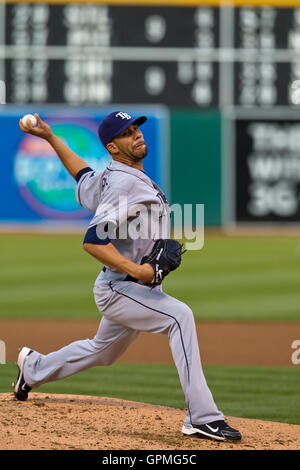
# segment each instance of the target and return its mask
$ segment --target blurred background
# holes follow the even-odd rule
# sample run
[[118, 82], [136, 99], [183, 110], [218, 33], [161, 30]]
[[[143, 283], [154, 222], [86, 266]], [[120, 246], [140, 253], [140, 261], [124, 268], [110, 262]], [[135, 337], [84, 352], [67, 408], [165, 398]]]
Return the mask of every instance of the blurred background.
[[115, 109], [124, 109], [134, 114], [143, 112], [153, 119], [144, 127], [151, 154], [146, 161], [148, 173], [162, 185], [172, 203], [205, 203], [205, 226], [221, 227], [274, 224], [284, 226], [299, 225], [300, 140], [299, 132], [300, 74], [300, 8], [296, 7], [298, 1], [252, 1], [221, 2], [217, 0], [171, 1], [119, 1], [76, 3], [67, 2], [1, 3], [0, 8], [0, 67], [1, 93], [2, 171], [9, 176], [2, 181], [1, 190], [0, 220], [4, 223], [53, 223], [89, 217], [74, 201], [73, 182], [66, 174], [47, 145], [21, 133], [17, 122], [23, 114], [38, 112], [72, 148], [100, 169], [107, 165], [107, 155], [98, 143], [97, 126], [105, 113]]
[[300, 8], [296, 7], [298, 1], [233, 1], [203, 0], [119, 1], [85, 3], [37, 2], [0, 3], [1, 53], [0, 57], [2, 156], [2, 171], [10, 176], [2, 181], [1, 190], [6, 198], [1, 197], [0, 218], [1, 223], [54, 223], [81, 219], [91, 215], [79, 210], [74, 198], [72, 179], [68, 177], [47, 145], [21, 133], [17, 121], [23, 114], [38, 112], [71, 147], [97, 168], [105, 168], [108, 158], [97, 137], [97, 125], [106, 113], [115, 109], [124, 109], [134, 114], [145, 112], [151, 119], [144, 128], [151, 155], [145, 160], [148, 173], [162, 185], [172, 203], [205, 203], [205, 226], [222, 227], [276, 225], [287, 227], [299, 224], [300, 149], [299, 124], [300, 80]]
[[[13, 370], [9, 364], [24, 341], [46, 353], [69, 342], [95, 333], [99, 316], [92, 297], [92, 284], [102, 266], [82, 251], [82, 241], [91, 213], [79, 207], [75, 198], [75, 183], [64, 169], [47, 143], [20, 131], [18, 121], [24, 114], [37, 112], [68, 145], [95, 169], [104, 169], [110, 161], [97, 136], [97, 125], [108, 112], [119, 110], [150, 117], [142, 129], [149, 147], [149, 154], [145, 161], [146, 172], [164, 189], [171, 204], [204, 204], [205, 236], [204, 249], [185, 254], [184, 267], [165, 279], [165, 290], [190, 305], [197, 321], [202, 356], [208, 378], [226, 412], [238, 415], [300, 423], [296, 393], [299, 383], [300, 354], [296, 348], [300, 339], [299, 244], [300, 230], [300, 0], [202, 0], [112, 0], [104, 2], [0, 2], [0, 121], [1, 143], [0, 228], [0, 339], [6, 342], [8, 367], [1, 369], [0, 391], [6, 391]], [[130, 373], [132, 381], [127, 397], [179, 406], [183, 403], [176, 373], [172, 377], [174, 391], [178, 386], [178, 401], [159, 390], [147, 397], [134, 381], [134, 369], [125, 370], [124, 382]], [[149, 359], [142, 346], [124, 356], [124, 362], [171, 363], [168, 346], [164, 341], [158, 355], [150, 346]], [[63, 389], [84, 393], [105, 394], [102, 387], [87, 390], [84, 380], [72, 378]], [[165, 367], [157, 380], [163, 382], [167, 374]], [[113, 386], [104, 391], [108, 394], [118, 393]], [[257, 405], [257, 393], [261, 393], [261, 405]], [[249, 376], [253, 387], [249, 393]]]

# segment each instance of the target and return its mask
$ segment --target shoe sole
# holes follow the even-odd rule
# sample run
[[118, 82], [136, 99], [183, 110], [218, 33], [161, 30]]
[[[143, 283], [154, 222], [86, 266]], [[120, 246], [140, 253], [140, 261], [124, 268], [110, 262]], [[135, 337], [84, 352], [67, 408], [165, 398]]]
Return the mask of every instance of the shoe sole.
[[15, 395], [19, 393], [19, 387], [21, 379], [22, 375], [23, 377], [23, 372], [25, 361], [31, 349], [27, 347], [22, 347], [19, 354], [17, 362], [17, 365], [19, 369], [19, 373], [16, 381], [12, 385], [14, 388]]
[[215, 440], [222, 441], [234, 441], [241, 440], [241, 436], [234, 437], [228, 438], [230, 437], [223, 437], [207, 433], [197, 428], [192, 428], [194, 427], [189, 428], [183, 425], [182, 428], [182, 433], [185, 435], [192, 436], [190, 435], [195, 435], [195, 437], [199, 437], [204, 436]]
[[[182, 433], [185, 435], [191, 436], [192, 435], [196, 435], [196, 437], [200, 437], [203, 436], [216, 440], [220, 441], [224, 441], [227, 440], [223, 437], [210, 434], [193, 427], [189, 428], [188, 428], [183, 425], [182, 429]], [[202, 436], [198, 436], [199, 433]]]

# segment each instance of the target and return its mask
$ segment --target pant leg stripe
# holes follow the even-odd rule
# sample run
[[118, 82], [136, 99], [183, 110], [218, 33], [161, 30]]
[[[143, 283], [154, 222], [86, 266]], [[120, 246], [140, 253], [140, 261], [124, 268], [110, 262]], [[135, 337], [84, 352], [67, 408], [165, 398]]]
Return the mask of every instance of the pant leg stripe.
[[[131, 297], [112, 288], [111, 281], [109, 284], [112, 291], [117, 293], [149, 309], [161, 314], [169, 317], [173, 319], [176, 323], [179, 329], [182, 347], [183, 349], [186, 363], [188, 376], [188, 383], [190, 383], [190, 374], [188, 362], [185, 348], [183, 339], [182, 332], [180, 325], [177, 319], [171, 315], [161, 311], [152, 307], [150, 307], [135, 299]], [[189, 412], [191, 418], [191, 414], [189, 408], [189, 407], [187, 404]]]

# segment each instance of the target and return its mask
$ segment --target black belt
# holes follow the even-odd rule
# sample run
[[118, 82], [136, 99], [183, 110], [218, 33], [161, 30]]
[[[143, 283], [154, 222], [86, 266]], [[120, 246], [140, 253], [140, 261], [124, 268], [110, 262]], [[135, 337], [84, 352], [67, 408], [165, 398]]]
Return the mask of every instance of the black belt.
[[[133, 276], [127, 275], [123, 281], [129, 281], [137, 283], [138, 281], [138, 279], [131, 277]], [[102, 270], [104, 272], [106, 271], [106, 267], [104, 266]]]

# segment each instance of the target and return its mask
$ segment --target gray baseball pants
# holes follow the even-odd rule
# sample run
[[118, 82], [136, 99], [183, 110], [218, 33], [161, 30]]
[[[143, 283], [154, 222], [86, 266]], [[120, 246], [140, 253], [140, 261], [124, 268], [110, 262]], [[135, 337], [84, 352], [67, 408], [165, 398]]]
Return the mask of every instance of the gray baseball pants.
[[30, 387], [35, 388], [47, 382], [53, 381], [67, 377], [91, 367], [109, 365], [113, 363], [119, 358], [138, 335], [140, 331], [168, 334], [172, 354], [177, 369], [187, 405], [187, 412], [185, 424], [202, 424], [225, 418], [218, 409], [206, 382], [202, 369], [194, 319], [191, 309], [184, 303], [166, 294], [159, 288], [152, 289], [146, 286], [127, 281], [97, 281], [94, 288], [94, 294], [96, 303], [103, 316], [96, 334], [92, 340], [88, 339], [76, 341], [55, 352], [45, 355], [39, 353], [35, 351], [29, 356], [24, 366], [24, 379]]

